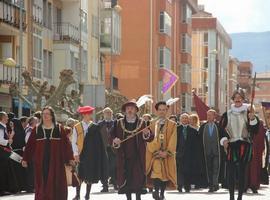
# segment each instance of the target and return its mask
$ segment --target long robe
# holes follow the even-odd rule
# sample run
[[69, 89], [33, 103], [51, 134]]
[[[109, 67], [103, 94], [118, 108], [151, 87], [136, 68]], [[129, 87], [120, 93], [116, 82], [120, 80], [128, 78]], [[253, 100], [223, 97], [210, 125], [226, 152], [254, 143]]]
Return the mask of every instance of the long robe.
[[[21, 157], [23, 154], [23, 149], [25, 146], [25, 132], [20, 120], [16, 118], [12, 119], [12, 120], [14, 124], [14, 130], [15, 134], [13, 138], [13, 142], [11, 146], [15, 152], [19, 154]], [[29, 190], [29, 189], [26, 179], [27, 181], [26, 174], [26, 169], [22, 167], [21, 163], [11, 160], [12, 167], [14, 171], [16, 178], [17, 185], [18, 187], [18, 191]]]
[[[72, 160], [73, 160], [73, 154], [71, 144], [64, 130], [60, 125], [56, 125], [52, 134], [48, 140], [43, 132], [42, 125], [37, 126], [39, 127], [34, 128], [27, 143], [24, 154], [23, 159], [29, 163], [33, 157], [34, 162], [35, 172], [35, 200], [67, 200], [67, 184], [65, 170], [65, 164]], [[43, 179], [47, 179], [46, 181]]]
[[203, 159], [202, 149], [199, 142], [199, 137], [196, 129], [193, 128], [189, 126], [187, 126], [187, 137], [188, 138], [184, 139], [183, 131], [183, 127], [184, 126], [180, 125], [177, 131], [177, 149], [176, 153], [177, 165], [177, 170], [178, 182], [177, 180], [178, 185], [183, 185], [182, 181], [184, 181], [182, 176], [186, 177], [190, 180], [188, 180], [189, 184], [201, 184], [199, 179], [201, 174], [202, 174], [202, 162], [201, 162], [204, 158]]
[[107, 161], [107, 155], [105, 151], [101, 133], [100, 132], [99, 126], [96, 124], [91, 124], [89, 127], [85, 137], [83, 146], [82, 151], [80, 155], [79, 174], [80, 179], [88, 183], [96, 183], [100, 180], [103, 180], [107, 178], [107, 165], [106, 167]]
[[[218, 122], [217, 124], [216, 122], [215, 124], [218, 129], [218, 136], [217, 145], [219, 145], [219, 182], [223, 184], [226, 180], [225, 179], [225, 167], [224, 156], [225, 154], [223, 146], [220, 145], [221, 133]], [[205, 154], [205, 150], [204, 135], [205, 127], [207, 123], [205, 123], [200, 127], [199, 131], [199, 135], [200, 145], [202, 146], [203, 158], [205, 159], [202, 159], [203, 167], [203, 172], [201, 178], [202, 182], [202, 186], [207, 186], [207, 183], [205, 182], [208, 178], [209, 181], [209, 178], [207, 174], [207, 166]]]
[[[16, 179], [16, 178], [12, 164], [13, 161], [9, 158], [11, 150], [9, 143], [8, 145], [4, 146], [0, 145], [0, 196], [2, 193], [9, 192], [14, 193], [18, 192], [18, 185]], [[7, 129], [5, 128], [0, 124], [0, 128], [3, 132], [4, 130], [4, 139], [7, 140], [8, 140]]]
[[266, 130], [263, 125], [263, 122], [261, 121], [259, 126], [259, 130], [258, 133], [254, 135], [253, 140], [253, 154], [252, 159], [249, 164], [248, 169], [247, 187], [250, 188], [259, 189], [261, 180], [262, 164], [262, 158], [263, 152], [265, 147], [264, 142]]
[[[120, 148], [116, 150], [117, 164], [117, 183], [119, 187], [119, 194], [126, 193], [140, 193], [145, 185], [145, 160], [146, 142], [153, 141], [154, 136], [151, 132], [150, 138], [146, 140], [143, 138], [142, 133], [134, 137], [121, 144]], [[124, 131], [123, 127], [129, 131], [134, 131], [137, 127], [139, 132], [141, 130], [147, 125], [141, 119], [137, 118], [135, 123], [128, 123], [125, 118], [116, 122], [114, 127], [112, 131], [112, 140], [117, 137], [122, 140], [131, 134]]]
[[[167, 188], [170, 189], [176, 189], [177, 185], [176, 166], [176, 162], [175, 155], [176, 151], [177, 129], [177, 124], [170, 120], [166, 120], [163, 128], [164, 132], [162, 132], [164, 136], [163, 143], [163, 147], [161, 147], [160, 131], [160, 125], [157, 121], [153, 121], [151, 130], [155, 133], [155, 137], [153, 141], [147, 144], [146, 159], [146, 166], [147, 184], [148, 188], [153, 186], [151, 179], [157, 178], [163, 181], [168, 181]], [[164, 159], [157, 158], [154, 154], [161, 150], [167, 152], [168, 157]]]

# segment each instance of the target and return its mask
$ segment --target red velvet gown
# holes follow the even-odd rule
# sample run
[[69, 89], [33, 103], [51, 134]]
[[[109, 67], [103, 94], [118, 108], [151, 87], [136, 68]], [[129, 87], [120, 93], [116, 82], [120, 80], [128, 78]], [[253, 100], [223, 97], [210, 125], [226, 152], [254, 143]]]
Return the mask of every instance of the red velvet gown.
[[35, 200], [67, 200], [67, 184], [65, 170], [65, 163], [67, 163], [71, 160], [73, 160], [73, 154], [71, 144], [65, 133], [64, 129], [58, 125], [53, 130], [51, 129], [44, 130], [40, 124], [37, 128], [33, 129], [32, 133], [27, 144], [24, 154], [23, 159], [29, 163], [33, 159], [34, 163], [35, 175]]
[[262, 160], [262, 156], [265, 146], [264, 147], [264, 142], [266, 130], [263, 125], [263, 123], [261, 120], [260, 124], [258, 134], [255, 134], [253, 140], [253, 156], [251, 162], [249, 163], [248, 170], [248, 174], [247, 187], [249, 188], [253, 188], [257, 190], [259, 189], [261, 180]]

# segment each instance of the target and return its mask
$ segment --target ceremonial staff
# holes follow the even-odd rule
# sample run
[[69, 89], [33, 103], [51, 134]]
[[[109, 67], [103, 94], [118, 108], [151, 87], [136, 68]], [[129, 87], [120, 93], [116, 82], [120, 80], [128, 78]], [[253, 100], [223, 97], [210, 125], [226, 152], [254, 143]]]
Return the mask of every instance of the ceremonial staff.
[[255, 95], [256, 80], [256, 71], [253, 79], [252, 91], [251, 98], [250, 112], [254, 111], [253, 107]]

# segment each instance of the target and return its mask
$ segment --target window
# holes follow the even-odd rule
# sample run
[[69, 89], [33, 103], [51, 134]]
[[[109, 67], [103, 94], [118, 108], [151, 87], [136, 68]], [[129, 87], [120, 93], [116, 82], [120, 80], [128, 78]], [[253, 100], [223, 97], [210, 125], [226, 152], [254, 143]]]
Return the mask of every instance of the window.
[[182, 7], [182, 23], [184, 23], [191, 24], [192, 20], [192, 11], [189, 5], [187, 4], [183, 4]]
[[207, 46], [208, 46], [208, 32], [204, 32], [204, 45]]
[[207, 69], [208, 69], [208, 65], [209, 65], [208, 61], [208, 57], [205, 57], [204, 60], [204, 68]]
[[50, 3], [48, 3], [48, 28], [51, 29], [52, 29], [52, 4]]
[[166, 47], [160, 47], [159, 50], [159, 67], [160, 67], [169, 68], [167, 69], [171, 68], [171, 53], [170, 49], [169, 49]]
[[91, 66], [92, 72], [92, 77], [96, 79], [98, 79], [98, 69], [99, 71], [98, 62], [98, 58], [94, 57], [92, 57], [92, 63], [91, 61], [92, 65], [92, 68]]
[[187, 34], [182, 34], [182, 52], [187, 53], [191, 53], [191, 37]]
[[181, 102], [182, 112], [190, 112], [191, 110], [191, 95], [187, 93], [182, 93], [182, 97], [181, 100], [182, 100]]
[[42, 31], [37, 28], [34, 27], [33, 30], [33, 76], [37, 78], [42, 78], [42, 44]]
[[191, 66], [188, 64], [182, 64], [181, 67], [181, 82], [184, 83], [191, 83]]
[[47, 78], [52, 78], [52, 52], [46, 51], [48, 50], [43, 50], [43, 76]]
[[99, 20], [97, 16], [93, 15], [92, 16], [92, 32], [91, 33], [93, 37], [98, 38], [99, 36]]
[[52, 29], [52, 4], [47, 2], [49, 1], [47, 0], [43, 0], [43, 23], [44, 27], [46, 27], [50, 29]]
[[168, 35], [169, 36], [171, 36], [171, 18], [168, 13], [164, 12], [160, 12], [160, 33], [164, 33]]
[[114, 77], [113, 78], [113, 88], [114, 90], [118, 90], [119, 89], [118, 86], [118, 78]]
[[81, 30], [86, 33], [88, 32], [87, 19], [87, 13], [82, 10], [80, 11], [81, 13]]

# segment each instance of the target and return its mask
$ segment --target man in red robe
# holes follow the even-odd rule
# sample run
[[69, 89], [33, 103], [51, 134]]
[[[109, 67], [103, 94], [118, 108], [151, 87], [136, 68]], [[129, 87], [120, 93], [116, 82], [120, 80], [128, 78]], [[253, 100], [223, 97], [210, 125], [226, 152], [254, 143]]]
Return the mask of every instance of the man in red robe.
[[22, 164], [26, 168], [28, 164], [33, 158], [35, 173], [35, 200], [67, 200], [67, 183], [65, 171], [65, 164], [69, 163], [74, 165], [72, 148], [69, 139], [68, 139], [64, 130], [61, 126], [56, 123], [54, 112], [51, 107], [45, 107], [42, 111], [42, 116], [41, 123], [37, 127], [33, 129], [25, 149]]
[[[130, 101], [122, 106], [122, 110], [125, 114], [124, 118], [119, 120], [116, 122], [112, 132], [113, 146], [118, 146], [119, 147], [116, 152], [117, 166], [117, 182], [119, 189], [118, 194], [126, 194], [127, 200], [131, 200], [131, 194], [134, 193], [136, 194], [136, 200], [141, 200], [141, 194], [146, 194], [145, 183], [146, 179], [145, 174], [145, 164], [146, 146], [146, 142], [150, 142], [154, 139], [154, 135], [149, 129], [145, 129], [146, 124], [143, 120], [138, 117], [136, 113], [140, 110], [134, 101]], [[138, 133], [139, 130], [141, 133], [129, 139], [121, 144], [121, 141], [134, 134]]]
[[259, 130], [257, 134], [254, 134], [253, 141], [253, 154], [251, 162], [249, 164], [247, 172], [247, 184], [246, 189], [250, 188], [254, 194], [259, 192], [257, 191], [260, 187], [261, 178], [263, 153], [265, 148], [264, 142], [265, 138], [266, 129], [265, 129], [262, 121], [260, 121]]

